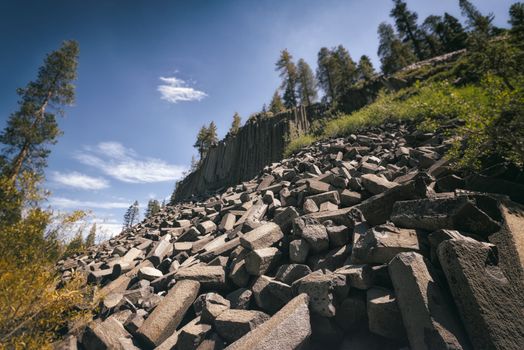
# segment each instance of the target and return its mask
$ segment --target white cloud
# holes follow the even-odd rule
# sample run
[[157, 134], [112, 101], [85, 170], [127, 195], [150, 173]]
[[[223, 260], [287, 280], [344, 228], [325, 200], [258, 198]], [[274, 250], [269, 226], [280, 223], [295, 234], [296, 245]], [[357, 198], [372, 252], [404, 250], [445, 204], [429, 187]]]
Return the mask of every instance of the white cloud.
[[52, 207], [74, 209], [90, 208], [109, 209], [115, 209], [128, 208], [131, 204], [127, 202], [104, 202], [84, 201], [62, 197], [52, 197], [49, 202]]
[[109, 187], [109, 183], [106, 179], [98, 177], [93, 177], [76, 172], [64, 173], [54, 171], [52, 177], [53, 181], [66, 186], [82, 189], [91, 190], [103, 189]]
[[187, 168], [183, 166], [169, 164], [162, 160], [154, 158], [140, 156], [133, 150], [125, 147], [121, 144], [117, 142], [103, 142], [94, 147], [86, 147], [84, 151], [75, 155], [76, 159], [85, 164], [99, 169], [107, 175], [124, 182], [133, 183], [148, 183], [168, 181], [172, 181], [181, 178], [183, 173]]
[[171, 103], [177, 103], [181, 101], [200, 101], [208, 95], [203, 92], [188, 86], [186, 82], [173, 76], [174, 77], [160, 77], [160, 79], [164, 84], [159, 85], [157, 88], [161, 95], [161, 98]]

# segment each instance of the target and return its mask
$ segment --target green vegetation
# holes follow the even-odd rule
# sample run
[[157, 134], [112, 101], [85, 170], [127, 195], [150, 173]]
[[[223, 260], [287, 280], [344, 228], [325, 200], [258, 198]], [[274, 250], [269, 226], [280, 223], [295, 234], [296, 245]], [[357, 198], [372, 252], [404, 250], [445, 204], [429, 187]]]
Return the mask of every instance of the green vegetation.
[[295, 152], [310, 145], [317, 140], [316, 139], [315, 137], [311, 135], [302, 135], [296, 138], [295, 138], [288, 143], [284, 152], [284, 157], [288, 157], [289, 156]]
[[78, 44], [73, 41], [65, 41], [61, 48], [48, 55], [38, 73], [37, 79], [18, 91], [20, 108], [10, 116], [0, 136], [2, 152], [0, 156], [0, 247], [0, 348], [51, 349], [51, 344], [69, 324], [84, 317], [91, 306], [84, 299], [91, 293], [82, 287], [85, 283], [82, 277], [73, 275], [68, 283], [60, 283], [54, 265], [62, 257], [85, 247], [80, 229], [77, 235], [68, 245], [64, 237], [79, 227], [79, 220], [85, 219], [86, 214], [82, 211], [59, 215], [41, 206], [48, 193], [42, 187], [47, 156], [50, 152], [49, 145], [54, 144], [61, 133], [55, 116], [64, 114], [64, 106], [74, 103], [75, 89], [72, 83], [75, 79], [78, 56]]

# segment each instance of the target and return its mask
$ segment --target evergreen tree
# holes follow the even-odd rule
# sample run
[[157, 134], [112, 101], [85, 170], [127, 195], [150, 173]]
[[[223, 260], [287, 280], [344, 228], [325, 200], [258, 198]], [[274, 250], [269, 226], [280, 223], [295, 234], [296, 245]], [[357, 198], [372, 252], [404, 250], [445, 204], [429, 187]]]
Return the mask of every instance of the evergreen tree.
[[199, 130], [195, 144], [192, 146], [197, 149], [199, 153], [200, 159], [204, 158], [207, 151], [207, 146], [206, 139], [208, 131], [206, 126], [204, 124]]
[[370, 59], [367, 55], [362, 55], [359, 60], [357, 67], [357, 69], [358, 79], [366, 81], [370, 80], [375, 74], [375, 72], [374, 68]]
[[80, 252], [84, 249], [84, 244], [82, 234], [82, 230], [79, 229], [75, 235], [72, 239], [67, 245], [64, 255], [67, 256]]
[[238, 132], [240, 128], [241, 124], [241, 119], [240, 115], [236, 112], [235, 112], [230, 130], [229, 129], [229, 134], [232, 135], [236, 135]]
[[427, 58], [427, 55], [424, 51], [421, 35], [422, 34], [417, 25], [417, 20], [418, 16], [416, 12], [412, 12], [407, 9], [406, 3], [401, 0], [393, 0], [395, 7], [391, 10], [390, 15], [395, 21], [397, 30], [401, 38], [405, 43], [409, 43], [411, 44], [418, 59], [421, 60]]
[[354, 62], [346, 48], [344, 48], [341, 44], [332, 50], [332, 58], [335, 64], [334, 77], [333, 77], [335, 97], [337, 100], [341, 98], [357, 80], [358, 75], [357, 70], [356, 63]]
[[299, 59], [297, 64], [298, 84], [297, 89], [301, 104], [306, 106], [316, 101], [317, 96], [317, 92], [316, 83], [315, 77], [310, 67], [303, 59]]
[[212, 121], [211, 121], [207, 129], [206, 138], [205, 138], [207, 145], [208, 150], [211, 146], [215, 146], [218, 142], [217, 129], [216, 124]]
[[462, 49], [466, 46], [467, 35], [458, 19], [447, 13], [445, 13], [443, 18], [440, 16], [428, 16], [423, 23], [423, 29], [438, 41], [438, 49], [439, 53], [451, 52]]
[[488, 36], [492, 34], [494, 29], [492, 23], [494, 17], [491, 13], [486, 16], [482, 15], [478, 10], [470, 1], [466, 0], [459, 0], [459, 6], [461, 10], [463, 16], [466, 17], [466, 22], [470, 30], [471, 30], [481, 35]]
[[398, 37], [395, 33], [393, 27], [384, 22], [378, 26], [379, 41], [378, 56], [380, 57], [381, 65], [381, 69], [384, 74], [391, 74], [412, 63], [416, 60], [416, 58], [410, 47], [400, 41]]
[[96, 228], [96, 223], [93, 223], [93, 224], [87, 236], [85, 241], [85, 245], [86, 247], [90, 247], [94, 245], [95, 244], [97, 227]]
[[218, 142], [217, 131], [216, 124], [212, 121], [207, 128], [205, 125], [200, 128], [196, 141], [193, 147], [197, 148], [201, 160], [204, 159], [207, 154], [208, 150]]
[[298, 78], [297, 69], [293, 61], [292, 55], [287, 51], [289, 50], [285, 49], [281, 52], [279, 59], [276, 63], [276, 69], [279, 73], [279, 75], [282, 79], [281, 89], [283, 90], [283, 100], [285, 108], [293, 108], [297, 106], [297, 92]]
[[123, 229], [131, 228], [134, 224], [138, 222], [139, 218], [139, 206], [138, 201], [135, 201], [128, 209], [125, 214], [124, 217], [123, 225]]
[[285, 110], [285, 108], [281, 98], [277, 89], [277, 91], [274, 92], [272, 99], [269, 106], [269, 111], [273, 113], [273, 114], [277, 114]]
[[511, 5], [509, 12], [510, 19], [507, 21], [511, 24], [511, 28], [510, 32], [512, 36], [514, 42], [518, 47], [522, 48], [524, 44], [524, 3], [518, 2]]
[[72, 81], [76, 79], [76, 72], [79, 49], [76, 41], [65, 41], [60, 49], [47, 55], [43, 65], [39, 70], [37, 79], [31, 82], [24, 88], [18, 89], [17, 93], [20, 97], [19, 104], [20, 108], [10, 116], [6, 127], [0, 135], [0, 143], [4, 144], [1, 162], [2, 172], [11, 182], [15, 181], [21, 171], [28, 170], [35, 174], [41, 174], [50, 151], [46, 146], [56, 143], [57, 138], [61, 133], [56, 120], [56, 115], [64, 115], [63, 106], [70, 105], [74, 102], [75, 92]]
[[153, 216], [159, 212], [161, 208], [160, 209], [160, 204], [158, 200], [154, 199], [150, 199], [147, 206], [145, 216], [147, 218], [149, 218]]
[[335, 74], [335, 62], [329, 49], [323, 46], [320, 50], [317, 56], [317, 70], [316, 75], [319, 87], [320, 86], [325, 94], [325, 102], [330, 102], [335, 100], [334, 78]]

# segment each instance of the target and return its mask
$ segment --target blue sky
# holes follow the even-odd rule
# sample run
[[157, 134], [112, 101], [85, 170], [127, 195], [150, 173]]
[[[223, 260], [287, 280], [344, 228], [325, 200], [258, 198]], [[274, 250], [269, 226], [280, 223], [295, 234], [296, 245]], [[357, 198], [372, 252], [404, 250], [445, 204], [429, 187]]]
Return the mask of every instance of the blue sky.
[[[0, 116], [3, 127], [7, 118], [17, 107], [16, 89], [34, 78], [45, 54], [57, 48], [64, 39], [76, 39], [80, 45], [76, 103], [59, 122], [64, 134], [53, 147], [47, 171], [47, 186], [52, 192], [48, 205], [57, 210], [89, 209], [106, 232], [118, 232], [126, 208], [137, 199], [143, 210], [149, 198], [163, 199], [170, 196], [175, 180], [188, 165], [195, 150], [191, 147], [200, 126], [214, 120], [218, 126], [219, 138], [226, 134], [235, 111], [245, 119], [267, 102], [280, 82], [273, 66], [281, 50], [286, 47], [297, 60], [303, 57], [314, 69], [318, 50], [323, 46], [344, 45], [356, 61], [363, 54], [369, 55], [378, 68], [376, 28], [381, 21], [390, 21], [391, 0], [356, 1], [346, 0], [319, 0], [158, 1], [0, 0]], [[429, 14], [442, 14], [446, 11], [460, 18], [458, 0], [410, 0], [408, 6], [419, 13], [419, 23]], [[483, 13], [494, 12], [496, 25], [506, 26], [508, 7], [515, 1], [497, 0], [472, 1]]]

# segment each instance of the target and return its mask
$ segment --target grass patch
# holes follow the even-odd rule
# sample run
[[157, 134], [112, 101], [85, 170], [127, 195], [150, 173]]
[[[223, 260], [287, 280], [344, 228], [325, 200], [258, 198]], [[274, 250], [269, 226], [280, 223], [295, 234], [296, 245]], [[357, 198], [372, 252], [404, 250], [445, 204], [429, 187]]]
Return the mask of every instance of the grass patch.
[[284, 157], [287, 157], [291, 155], [301, 149], [306, 147], [310, 145], [316, 141], [316, 139], [314, 136], [305, 134], [293, 139], [288, 143], [284, 151]]

